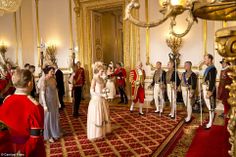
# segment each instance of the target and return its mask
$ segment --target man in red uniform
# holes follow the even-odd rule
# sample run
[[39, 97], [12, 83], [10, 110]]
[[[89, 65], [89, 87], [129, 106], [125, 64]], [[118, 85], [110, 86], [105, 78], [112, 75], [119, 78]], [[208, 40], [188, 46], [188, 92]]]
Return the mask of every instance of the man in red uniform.
[[9, 130], [12, 147], [13, 148], [11, 152], [5, 152], [8, 153], [20, 153], [20, 155], [24, 154], [24, 156], [31, 157], [42, 157], [46, 156], [44, 145], [43, 136], [43, 131], [44, 123], [43, 125], [44, 117], [44, 112], [42, 106], [29, 95], [33, 87], [32, 76], [31, 72], [28, 70], [17, 70], [14, 74], [12, 79], [13, 83], [16, 88], [16, 90], [14, 94], [6, 98], [0, 108], [0, 121], [6, 125]]
[[138, 102], [139, 100], [139, 114], [141, 115], [145, 114], [142, 112], [142, 108], [144, 101], [145, 95], [144, 88], [144, 84], [145, 76], [146, 78], [145, 72], [142, 68], [142, 62], [138, 62], [137, 67], [135, 70], [131, 70], [130, 75], [130, 80], [132, 88], [132, 101], [133, 99], [130, 109], [131, 113], [133, 110], [134, 104]]
[[73, 78], [73, 90], [74, 102], [73, 117], [77, 118], [79, 115], [79, 111], [78, 113], [79, 109], [82, 95], [82, 89], [85, 83], [85, 75], [84, 70], [81, 66], [81, 64], [78, 60], [77, 65], [78, 69], [75, 72], [75, 74]]
[[116, 69], [112, 75], [112, 76], [116, 76], [116, 81], [119, 91], [121, 101], [118, 103], [121, 104], [123, 103], [126, 104], [128, 103], [128, 99], [125, 91], [126, 82], [125, 84], [126, 74], [126, 70], [123, 68], [122, 67], [120, 62], [116, 63]]
[[226, 87], [226, 86], [231, 84], [232, 83], [232, 79], [227, 75], [228, 72], [232, 72], [231, 71], [229, 68], [230, 63], [225, 61], [223, 58], [221, 62], [220, 62], [222, 65], [222, 69], [220, 75], [220, 80], [218, 90], [218, 98], [220, 101], [221, 99], [224, 106], [224, 113], [222, 113], [221, 117], [226, 117], [230, 109], [230, 105], [228, 104], [227, 100], [229, 97], [229, 91]]

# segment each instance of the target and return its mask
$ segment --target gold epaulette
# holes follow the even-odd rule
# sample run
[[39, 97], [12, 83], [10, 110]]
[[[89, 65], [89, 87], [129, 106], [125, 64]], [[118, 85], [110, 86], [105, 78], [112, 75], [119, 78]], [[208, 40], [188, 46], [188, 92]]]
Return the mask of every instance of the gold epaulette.
[[39, 105], [38, 101], [37, 101], [30, 95], [28, 95], [27, 98], [32, 102], [34, 103], [32, 104]]
[[9, 95], [5, 97], [3, 101], [3, 104], [6, 100], [7, 99], [12, 95]]

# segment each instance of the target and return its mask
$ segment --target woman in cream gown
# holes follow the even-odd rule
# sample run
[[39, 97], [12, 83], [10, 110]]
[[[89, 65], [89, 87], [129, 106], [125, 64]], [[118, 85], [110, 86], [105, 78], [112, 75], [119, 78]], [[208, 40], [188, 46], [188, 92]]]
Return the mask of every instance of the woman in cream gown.
[[116, 90], [114, 81], [114, 77], [110, 76], [113, 74], [113, 69], [109, 64], [108, 68], [107, 73], [108, 78], [106, 84], [106, 88], [108, 88], [110, 92], [106, 95], [108, 95], [107, 99], [109, 100], [113, 100], [116, 94]]
[[105, 101], [103, 92], [105, 85], [104, 81], [101, 77], [104, 72], [104, 69], [102, 63], [95, 63], [94, 67], [94, 76], [91, 83], [90, 94], [91, 92], [91, 99], [89, 103], [87, 121], [87, 136], [89, 140], [96, 140], [94, 139], [105, 137], [106, 134], [111, 132], [111, 128], [109, 110], [109, 106]]

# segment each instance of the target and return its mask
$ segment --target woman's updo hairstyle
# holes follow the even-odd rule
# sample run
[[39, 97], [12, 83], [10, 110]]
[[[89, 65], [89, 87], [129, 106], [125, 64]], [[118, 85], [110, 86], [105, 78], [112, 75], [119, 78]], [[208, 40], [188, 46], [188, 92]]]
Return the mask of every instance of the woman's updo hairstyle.
[[48, 66], [47, 64], [43, 70], [44, 74], [48, 74], [50, 70], [53, 70], [51, 69], [55, 70], [55, 68], [49, 65]]
[[93, 71], [93, 73], [96, 74], [102, 69], [104, 69], [104, 66], [102, 62], [96, 62], [92, 65]]

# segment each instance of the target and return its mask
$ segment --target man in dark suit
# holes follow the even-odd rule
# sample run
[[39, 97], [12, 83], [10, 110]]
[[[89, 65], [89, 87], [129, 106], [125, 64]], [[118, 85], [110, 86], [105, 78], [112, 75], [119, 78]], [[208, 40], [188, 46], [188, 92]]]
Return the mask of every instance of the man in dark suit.
[[36, 88], [34, 74], [35, 70], [35, 66], [34, 65], [30, 65], [29, 70], [32, 74], [33, 75], [32, 79], [33, 77], [33, 88], [30, 95], [34, 98], [36, 97]]
[[60, 110], [61, 108], [62, 110], [65, 106], [64, 103], [63, 98], [65, 94], [64, 82], [63, 73], [59, 68], [58, 70], [58, 66], [56, 64], [54, 65], [55, 71], [56, 81], [57, 83], [58, 95], [61, 106]]

